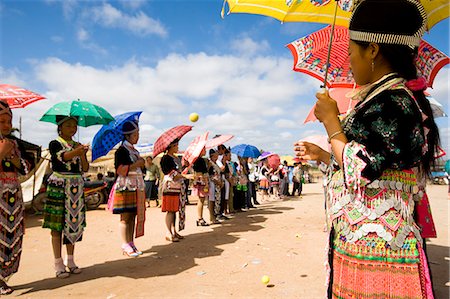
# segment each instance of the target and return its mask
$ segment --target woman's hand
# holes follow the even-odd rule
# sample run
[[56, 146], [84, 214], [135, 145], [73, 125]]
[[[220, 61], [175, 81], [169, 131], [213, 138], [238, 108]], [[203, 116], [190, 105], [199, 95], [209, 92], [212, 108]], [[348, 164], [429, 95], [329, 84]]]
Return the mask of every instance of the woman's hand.
[[317, 145], [315, 144], [303, 141], [299, 141], [294, 144], [294, 148], [295, 154], [298, 157], [303, 160], [314, 160], [319, 162], [323, 162], [327, 164], [329, 163], [330, 155], [330, 154]]
[[319, 100], [317, 100], [314, 112], [315, 115], [318, 120], [326, 125], [327, 121], [330, 120], [334, 120], [338, 119], [339, 112], [337, 104], [337, 102], [329, 96], [329, 94], [328, 90], [324, 90], [324, 92], [320, 92], [316, 93], [316, 98]]

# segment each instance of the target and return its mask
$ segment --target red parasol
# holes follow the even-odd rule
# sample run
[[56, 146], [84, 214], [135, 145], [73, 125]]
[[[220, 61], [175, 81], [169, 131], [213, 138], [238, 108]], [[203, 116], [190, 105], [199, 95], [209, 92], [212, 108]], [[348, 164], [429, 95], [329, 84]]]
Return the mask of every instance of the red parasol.
[[[357, 101], [351, 99], [351, 95], [354, 91], [354, 89], [352, 88], [332, 88], [329, 90], [330, 96], [330, 97], [334, 99], [337, 103], [339, 111], [341, 114], [345, 114], [350, 110], [356, 106], [357, 102]], [[310, 111], [308, 115], [304, 121], [304, 123], [317, 120], [316, 116], [314, 115], [315, 105], [314, 105]]]
[[188, 170], [190, 166], [192, 166], [194, 162], [198, 159], [202, 152], [205, 148], [206, 142], [208, 135], [208, 131], [203, 134], [195, 137], [194, 139], [189, 145], [185, 151], [183, 156], [183, 160], [182, 160], [187, 166], [183, 172], [183, 173], [187, 173]]
[[32, 92], [22, 88], [7, 84], [0, 84], [0, 100], [4, 101], [8, 103], [11, 109], [18, 108], [23, 108], [28, 105], [36, 101], [41, 100], [46, 98], [34, 92]]
[[180, 139], [182, 137], [193, 128], [192, 126], [184, 125], [181, 125], [174, 127], [166, 131], [160, 136], [158, 138], [154, 144], [153, 156], [155, 157], [159, 154], [165, 151], [170, 144], [171, 143], [176, 139]]
[[228, 141], [234, 137], [233, 135], [220, 135], [211, 139], [206, 142], [206, 149], [208, 149], [216, 147]]
[[[323, 81], [325, 73], [328, 51], [328, 47], [330, 42], [331, 26], [328, 26], [322, 29], [288, 44], [287, 46], [291, 51], [294, 58], [294, 70], [305, 73]], [[328, 66], [327, 85], [328, 88], [339, 87], [353, 87], [354, 83], [353, 76], [350, 67], [348, 52], [349, 42], [348, 28], [337, 26], [335, 28], [333, 42]], [[431, 88], [436, 75], [441, 68], [450, 62], [450, 58], [442, 52], [438, 50], [422, 39], [419, 47], [416, 61], [416, 65], [419, 75], [425, 78]]]
[[270, 167], [274, 169], [277, 169], [280, 164], [281, 163], [280, 158], [278, 154], [271, 154], [271, 155], [267, 157], [268, 162]]

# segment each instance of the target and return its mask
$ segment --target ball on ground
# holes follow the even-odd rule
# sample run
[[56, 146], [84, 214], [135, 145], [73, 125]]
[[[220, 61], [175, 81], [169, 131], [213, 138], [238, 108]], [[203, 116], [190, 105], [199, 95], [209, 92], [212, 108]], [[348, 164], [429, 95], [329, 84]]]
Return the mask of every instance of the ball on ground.
[[266, 285], [270, 282], [270, 279], [268, 275], [264, 275], [263, 277], [262, 275], [261, 282]]
[[194, 112], [195, 113], [191, 113], [189, 116], [189, 118], [191, 122], [194, 122], [198, 121], [199, 117], [199, 116], [198, 114]]

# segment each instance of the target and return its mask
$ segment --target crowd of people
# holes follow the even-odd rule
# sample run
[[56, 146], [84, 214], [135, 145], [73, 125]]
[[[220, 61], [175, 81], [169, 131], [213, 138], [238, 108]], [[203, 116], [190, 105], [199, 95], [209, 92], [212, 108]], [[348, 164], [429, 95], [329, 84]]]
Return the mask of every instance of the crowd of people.
[[[325, 127], [332, 149], [330, 153], [311, 143], [299, 142], [295, 148], [296, 154], [304, 160], [315, 160], [326, 166], [325, 195], [330, 237], [328, 246], [328, 298], [434, 298], [424, 239], [436, 236], [422, 179], [430, 172], [439, 141], [439, 136], [430, 106], [424, 95], [426, 84], [418, 78], [413, 60], [421, 38], [426, 28], [426, 16], [420, 2], [412, 0], [382, 1], [390, 7], [381, 6], [379, 0], [360, 1], [353, 12], [349, 29], [350, 40], [349, 53], [354, 79], [362, 87], [357, 95], [358, 103], [341, 123], [336, 103], [326, 91], [318, 93], [315, 114]], [[230, 214], [250, 209], [267, 200], [279, 200], [292, 194], [302, 194], [302, 184], [305, 177], [299, 164], [292, 170], [285, 164], [272, 168], [267, 159], [261, 161], [240, 157], [232, 162], [230, 150], [224, 144], [210, 150], [206, 159], [206, 148], [193, 165], [184, 166], [178, 155], [178, 137], [168, 144], [160, 161], [160, 171], [150, 158], [143, 159], [134, 146], [139, 140], [139, 124], [133, 120], [123, 124], [123, 141], [115, 153], [115, 178], [107, 208], [114, 214], [120, 214], [119, 229], [124, 256], [137, 257], [143, 253], [135, 247], [134, 239], [144, 235], [146, 203], [154, 198], [166, 214], [167, 241], [178, 242], [185, 237], [179, 233], [186, 225], [185, 205], [188, 201], [188, 185], [192, 184], [192, 195], [198, 197], [197, 226], [216, 225], [228, 220]], [[60, 117], [57, 121], [58, 137], [49, 144], [53, 172], [48, 181], [48, 199], [45, 204], [43, 227], [50, 229], [56, 276], [62, 278], [82, 273], [74, 258], [75, 243], [81, 241], [86, 223], [82, 175], [89, 167], [86, 155], [88, 147], [72, 140], [77, 130], [77, 117]], [[27, 173], [33, 164], [16, 138], [11, 135], [12, 113], [7, 104], [0, 100], [0, 207], [2, 228], [0, 236], [0, 295], [6, 295], [14, 291], [5, 281], [18, 270], [24, 233], [22, 200], [18, 175]], [[295, 188], [289, 193], [290, 170]], [[63, 243], [67, 251], [66, 259], [62, 259]], [[208, 208], [208, 217], [203, 216], [205, 204]]]

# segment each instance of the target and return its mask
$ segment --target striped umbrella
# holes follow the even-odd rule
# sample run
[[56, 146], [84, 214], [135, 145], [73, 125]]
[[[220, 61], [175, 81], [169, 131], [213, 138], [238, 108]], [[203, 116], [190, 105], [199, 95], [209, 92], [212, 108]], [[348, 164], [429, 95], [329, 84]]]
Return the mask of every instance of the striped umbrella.
[[23, 108], [28, 105], [36, 101], [42, 100], [46, 98], [31, 91], [15, 86], [7, 84], [0, 84], [0, 100], [7, 102], [11, 109], [18, 108]]
[[206, 145], [206, 141], [209, 133], [207, 132], [206, 132], [203, 134], [195, 137], [193, 141], [189, 144], [185, 151], [183, 155], [183, 161], [182, 159], [183, 164], [187, 166], [182, 173], [186, 174], [187, 173], [189, 169], [200, 156]]

